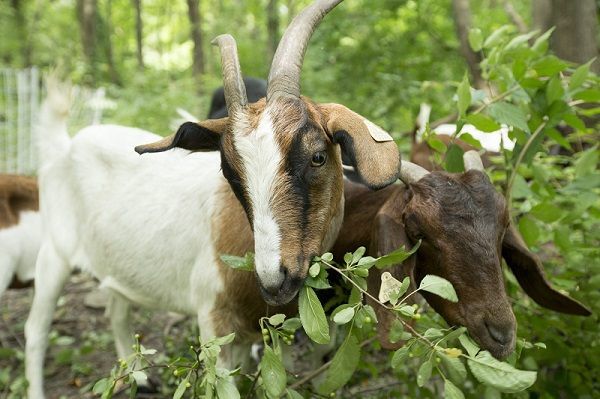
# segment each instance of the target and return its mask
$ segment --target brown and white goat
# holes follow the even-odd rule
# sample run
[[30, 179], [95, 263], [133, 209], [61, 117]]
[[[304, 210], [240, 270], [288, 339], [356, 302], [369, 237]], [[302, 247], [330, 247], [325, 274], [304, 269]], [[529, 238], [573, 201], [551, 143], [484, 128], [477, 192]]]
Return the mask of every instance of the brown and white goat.
[[25, 176], [1, 174], [0, 179], [0, 297], [7, 288], [21, 288], [30, 286], [34, 278], [35, 262], [40, 245], [41, 233], [38, 198], [37, 178]]
[[[417, 286], [425, 275], [434, 274], [449, 280], [455, 288], [459, 301], [455, 304], [427, 292], [421, 293], [429, 304], [451, 325], [465, 326], [471, 335], [482, 347], [501, 359], [509, 355], [515, 347], [516, 321], [504, 287], [501, 259], [505, 260], [521, 286], [530, 297], [541, 306], [562, 313], [587, 316], [591, 312], [580, 303], [553, 289], [545, 276], [541, 262], [526, 246], [516, 229], [511, 224], [506, 202], [493, 186], [484, 171], [478, 153], [471, 151], [464, 154], [465, 172], [452, 174], [440, 171], [430, 172], [410, 162], [403, 162], [401, 178], [406, 185], [393, 185], [376, 192], [361, 185], [347, 181], [345, 185], [346, 202], [344, 223], [333, 249], [334, 255], [339, 256], [362, 245], [367, 247], [367, 253], [373, 256], [382, 256], [402, 246], [410, 247], [418, 241], [422, 241], [418, 251], [401, 265], [394, 266], [391, 272], [399, 281], [409, 275], [413, 284]], [[387, 339], [393, 314], [374, 303], [379, 320], [378, 330], [383, 346], [394, 347]], [[373, 269], [369, 279], [369, 291], [378, 293], [381, 273]]]
[[[163, 139], [142, 130], [117, 126], [91, 126], [70, 139], [65, 122], [68, 99], [60, 89], [49, 87], [48, 98], [42, 109], [40, 195], [44, 234], [36, 269], [37, 290], [26, 326], [26, 370], [30, 398], [43, 398], [43, 363], [52, 316], [62, 287], [74, 266], [90, 271], [111, 293], [111, 323], [119, 356], [126, 357], [131, 351], [132, 336], [128, 314], [131, 303], [197, 316], [202, 338], [236, 332], [242, 344], [244, 332], [256, 330], [258, 317], [268, 312], [263, 297], [271, 306], [289, 304], [303, 284], [312, 257], [328, 249], [335, 240], [343, 218], [343, 183], [341, 153], [353, 164], [364, 184], [379, 189], [397, 180], [400, 168], [399, 151], [389, 135], [361, 116], [338, 104], [317, 104], [300, 95], [300, 69], [309, 38], [319, 22], [340, 0], [318, 0], [303, 10], [288, 27], [275, 54], [268, 81], [267, 99], [248, 105], [234, 39], [227, 34], [216, 39], [221, 51], [225, 95], [229, 118], [184, 124], [174, 136]], [[256, 275], [232, 274], [219, 258], [219, 254], [255, 251]], [[139, 153], [160, 152], [139, 157], [133, 151], [134, 145]]]

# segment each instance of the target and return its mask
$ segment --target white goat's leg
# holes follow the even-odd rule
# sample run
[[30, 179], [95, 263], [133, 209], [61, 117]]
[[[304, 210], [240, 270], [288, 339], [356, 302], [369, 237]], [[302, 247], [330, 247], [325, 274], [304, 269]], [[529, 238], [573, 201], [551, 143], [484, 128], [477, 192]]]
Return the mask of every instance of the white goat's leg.
[[[118, 357], [124, 360], [128, 360], [133, 353], [134, 336], [130, 321], [130, 313], [131, 303], [124, 297], [120, 294], [111, 290], [108, 305], [106, 311], [109, 316], [117, 353]], [[136, 379], [137, 387], [142, 387], [149, 391], [153, 389], [152, 385], [148, 379]], [[137, 364], [135, 369], [139, 369], [141, 365]]]
[[127, 360], [133, 353], [133, 346], [135, 342], [133, 336], [133, 331], [129, 322], [130, 312], [130, 302], [119, 294], [111, 290], [106, 312], [109, 316], [114, 339], [116, 348], [117, 354], [120, 359]]
[[70, 269], [67, 264], [56, 252], [51, 243], [46, 243], [41, 248], [37, 259], [35, 278], [36, 283], [34, 297], [30, 313], [25, 326], [26, 345], [25, 360], [26, 377], [29, 383], [28, 394], [29, 399], [44, 399], [43, 384], [43, 374], [45, 353], [47, 348], [48, 336], [55, 308], [60, 294], [70, 274]]
[[11, 282], [15, 274], [14, 263], [10, 257], [6, 255], [0, 253], [0, 299], [7, 288]]

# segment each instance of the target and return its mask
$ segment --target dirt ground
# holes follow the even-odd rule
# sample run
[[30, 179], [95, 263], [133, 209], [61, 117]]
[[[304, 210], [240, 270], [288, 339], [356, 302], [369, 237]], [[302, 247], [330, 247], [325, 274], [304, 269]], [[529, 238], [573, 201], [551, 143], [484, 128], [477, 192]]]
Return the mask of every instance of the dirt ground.
[[[61, 297], [53, 320], [49, 350], [46, 357], [45, 378], [45, 388], [48, 399], [76, 398], [92, 398], [91, 387], [99, 379], [108, 376], [117, 359], [108, 320], [102, 308], [92, 308], [83, 303], [86, 295], [97, 287], [97, 282], [82, 273], [72, 276]], [[0, 380], [0, 398], [9, 398], [9, 387], [12, 383], [14, 387], [23, 383], [24, 326], [32, 299], [34, 289], [8, 290], [0, 299], [0, 375], [8, 381]], [[148, 348], [157, 349], [159, 353], [164, 351], [165, 334], [172, 340], [176, 341], [191, 330], [192, 321], [164, 312], [148, 312], [138, 309], [133, 309], [132, 314], [134, 330], [142, 335], [142, 344]], [[124, 393], [115, 397], [122, 398], [127, 397]], [[11, 396], [18, 398], [21, 394]]]

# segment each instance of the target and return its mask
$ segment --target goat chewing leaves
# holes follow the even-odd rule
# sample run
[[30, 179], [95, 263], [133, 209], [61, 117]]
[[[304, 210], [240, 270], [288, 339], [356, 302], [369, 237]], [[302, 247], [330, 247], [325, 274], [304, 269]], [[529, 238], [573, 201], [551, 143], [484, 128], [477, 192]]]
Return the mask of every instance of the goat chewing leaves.
[[434, 275], [426, 275], [422, 280], [419, 286], [418, 290], [422, 290], [430, 292], [452, 302], [459, 302], [455, 291], [451, 283], [447, 280], [441, 277]]
[[491, 386], [504, 393], [514, 393], [522, 391], [528, 388], [535, 383], [537, 375], [536, 371], [531, 371], [519, 370], [507, 363], [499, 361], [493, 357], [488, 351], [481, 351], [474, 357], [468, 357], [467, 361], [471, 371], [478, 381], [489, 386]]
[[247, 252], [244, 257], [235, 256], [231, 255], [227, 255], [225, 254], [220, 256], [221, 261], [222, 261], [230, 267], [237, 270], [250, 271], [254, 271], [254, 254], [251, 252]]

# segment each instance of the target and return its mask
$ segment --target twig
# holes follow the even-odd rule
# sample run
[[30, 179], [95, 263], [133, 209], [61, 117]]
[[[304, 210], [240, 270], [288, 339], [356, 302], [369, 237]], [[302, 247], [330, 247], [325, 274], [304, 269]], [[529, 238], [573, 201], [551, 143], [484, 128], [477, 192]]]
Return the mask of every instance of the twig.
[[504, 0], [504, 9], [512, 21], [517, 27], [520, 33], [523, 34], [529, 30], [525, 22], [519, 13], [515, 9], [511, 1], [509, 0]]

